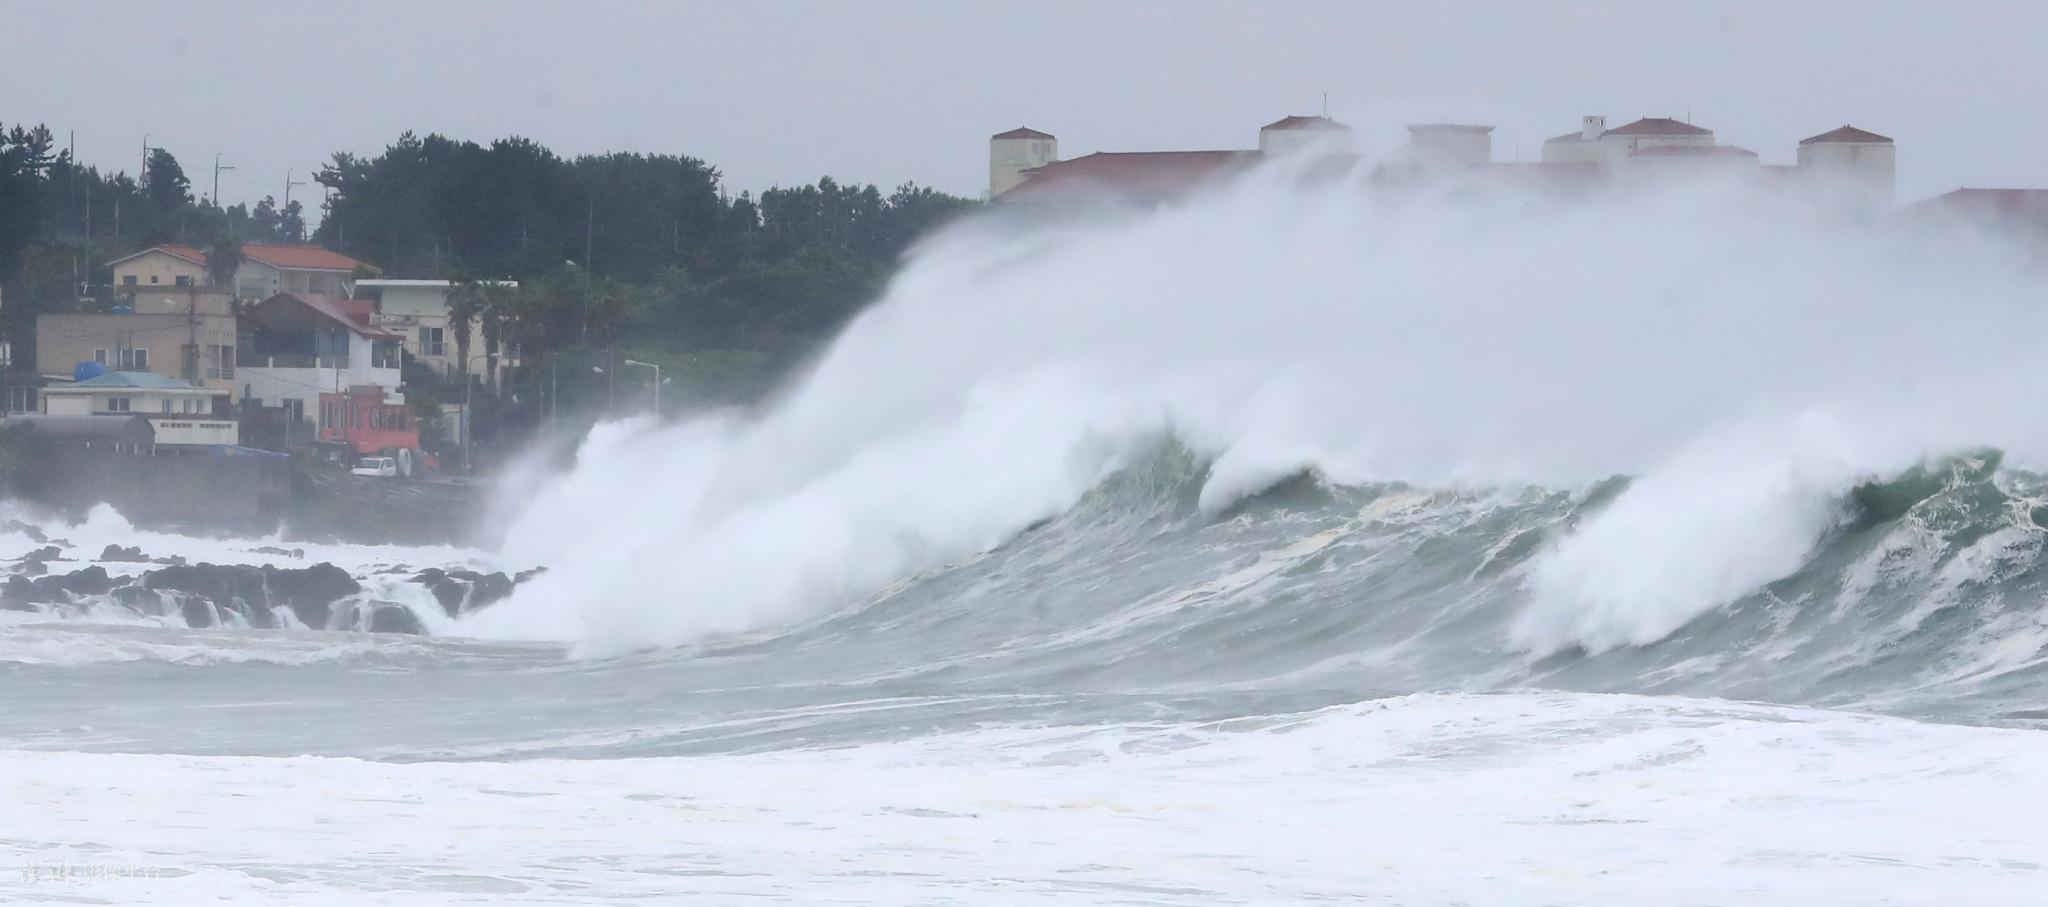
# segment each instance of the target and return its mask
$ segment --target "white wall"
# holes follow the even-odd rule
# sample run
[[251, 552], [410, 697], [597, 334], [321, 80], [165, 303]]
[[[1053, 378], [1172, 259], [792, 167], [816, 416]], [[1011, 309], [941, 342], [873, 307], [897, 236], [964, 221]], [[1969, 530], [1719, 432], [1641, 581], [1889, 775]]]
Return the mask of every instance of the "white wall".
[[1024, 181], [1022, 171], [1044, 166], [1058, 160], [1057, 139], [1049, 138], [990, 139], [990, 173], [989, 192], [991, 199]]
[[1334, 126], [1329, 128], [1295, 129], [1262, 129], [1259, 134], [1260, 150], [1264, 155], [1273, 156], [1290, 154], [1306, 150], [1312, 150], [1327, 153], [1348, 152], [1352, 146], [1352, 134], [1350, 128], [1345, 126]]
[[343, 391], [354, 385], [376, 385], [388, 389], [387, 403], [404, 403], [402, 395], [396, 392], [402, 380], [400, 368], [372, 368], [372, 339], [351, 331], [349, 335], [349, 359], [347, 368], [296, 368], [257, 366], [243, 366], [236, 373], [242, 396], [253, 398], [262, 406], [279, 406], [286, 399], [299, 399], [309, 419], [317, 419], [319, 394]]
[[1802, 175], [1816, 191], [1835, 195], [1856, 204], [1888, 209], [1893, 203], [1895, 188], [1896, 148], [1892, 143], [1852, 143], [1818, 142], [1799, 146], [1796, 159]]

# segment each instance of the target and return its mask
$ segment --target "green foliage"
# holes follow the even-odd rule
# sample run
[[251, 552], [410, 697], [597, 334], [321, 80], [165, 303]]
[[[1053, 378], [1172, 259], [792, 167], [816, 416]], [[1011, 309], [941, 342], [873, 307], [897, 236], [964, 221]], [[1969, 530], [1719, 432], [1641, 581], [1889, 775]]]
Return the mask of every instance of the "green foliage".
[[[564, 158], [529, 138], [508, 137], [485, 144], [407, 132], [374, 156], [337, 151], [314, 178], [331, 193], [314, 241], [381, 266], [383, 275], [455, 279], [456, 325], [448, 338], [464, 362], [482, 357], [491, 386], [476, 388], [478, 413], [530, 419], [539, 405], [616, 403], [618, 377], [599, 369], [625, 355], [673, 368], [674, 400], [734, 400], [759, 394], [872, 300], [902, 256], [920, 238], [977, 203], [906, 183], [889, 193], [824, 177], [814, 184], [729, 195], [716, 168], [697, 158], [671, 154], [614, 153]], [[112, 278], [103, 263], [154, 242], [182, 242], [215, 252], [211, 280], [225, 282], [240, 242], [292, 242], [305, 234], [303, 206], [266, 197], [251, 207], [193, 200], [185, 170], [168, 149], [152, 149], [143, 181], [78, 165], [55, 147], [49, 129], [16, 127], [0, 133], [0, 280], [8, 294], [0, 331], [25, 353], [37, 311], [65, 311]], [[425, 419], [438, 418], [438, 401], [461, 399], [461, 385], [415, 368], [406, 372], [407, 393]], [[473, 350], [469, 324], [476, 325], [481, 348]]]

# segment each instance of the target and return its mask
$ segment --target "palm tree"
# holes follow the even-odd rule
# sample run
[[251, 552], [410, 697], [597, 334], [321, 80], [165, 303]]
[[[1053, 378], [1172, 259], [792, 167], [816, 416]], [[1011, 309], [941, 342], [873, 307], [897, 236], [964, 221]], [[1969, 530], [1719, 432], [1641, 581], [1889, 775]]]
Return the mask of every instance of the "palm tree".
[[246, 259], [239, 242], [226, 239], [220, 239], [215, 241], [205, 253], [208, 278], [212, 286], [230, 289], [233, 296], [232, 283], [239, 269]]
[[473, 280], [457, 280], [448, 289], [449, 313], [449, 330], [453, 331], [457, 353], [457, 373], [465, 383], [469, 380], [468, 368], [471, 333], [470, 328], [484, 304], [482, 287]]

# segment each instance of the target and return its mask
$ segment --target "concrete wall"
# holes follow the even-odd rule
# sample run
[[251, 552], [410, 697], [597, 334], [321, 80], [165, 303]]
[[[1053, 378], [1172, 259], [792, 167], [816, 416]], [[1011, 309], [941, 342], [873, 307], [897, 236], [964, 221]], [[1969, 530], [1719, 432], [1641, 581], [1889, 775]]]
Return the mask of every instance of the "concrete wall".
[[[102, 350], [111, 369], [119, 364], [119, 349], [147, 350], [148, 371], [230, 394], [234, 391], [232, 351], [237, 341], [235, 319], [227, 315], [139, 314], [65, 314], [37, 316], [36, 371], [41, 374], [69, 377], [78, 362], [94, 360]], [[198, 346], [197, 376], [185, 375], [184, 348], [196, 338]], [[223, 347], [228, 351], [225, 356], [215, 351]]]
[[161, 250], [152, 250], [114, 266], [112, 270], [114, 284], [118, 289], [129, 285], [129, 279], [134, 277], [134, 286], [141, 288], [175, 286], [179, 276], [188, 277], [193, 284], [207, 284], [208, 278], [205, 267]]
[[281, 458], [192, 456], [143, 456], [118, 454], [108, 451], [53, 447], [51, 456], [37, 457], [23, 483], [25, 496], [47, 505], [80, 511], [102, 502], [111, 504], [132, 519], [149, 522], [200, 525], [238, 525], [273, 520], [282, 513], [290, 498], [289, 461]]
[[1895, 191], [1896, 149], [1894, 144], [1877, 142], [1857, 143], [1817, 142], [1798, 146], [1797, 162], [1802, 178], [1814, 191], [1858, 207], [1880, 210], [1892, 207]]

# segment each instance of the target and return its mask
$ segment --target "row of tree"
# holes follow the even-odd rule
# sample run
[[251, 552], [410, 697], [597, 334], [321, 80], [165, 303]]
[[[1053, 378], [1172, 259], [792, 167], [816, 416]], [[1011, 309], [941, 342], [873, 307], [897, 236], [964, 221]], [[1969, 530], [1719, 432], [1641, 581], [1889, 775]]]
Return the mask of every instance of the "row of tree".
[[[626, 349], [689, 373], [693, 362], [755, 373], [730, 385], [758, 385], [835, 331], [868, 301], [915, 239], [975, 206], [974, 202], [907, 183], [891, 192], [824, 178], [811, 185], [729, 194], [714, 166], [682, 155], [616, 153], [565, 158], [526, 138], [505, 138], [487, 144], [406, 133], [376, 155], [337, 153], [314, 177], [326, 191], [322, 219], [308, 238], [302, 203], [220, 206], [193, 193], [183, 167], [167, 149], [154, 149], [140, 178], [78, 165], [44, 127], [0, 129], [0, 284], [7, 296], [5, 329], [22, 349], [23, 321], [37, 311], [66, 310], [109, 276], [101, 263], [154, 242], [179, 242], [211, 249], [233, 249], [240, 243], [309, 240], [375, 264], [386, 275], [471, 281], [460, 304], [492, 336], [518, 346], [529, 364], [574, 349]], [[491, 282], [518, 281], [517, 292]]]

